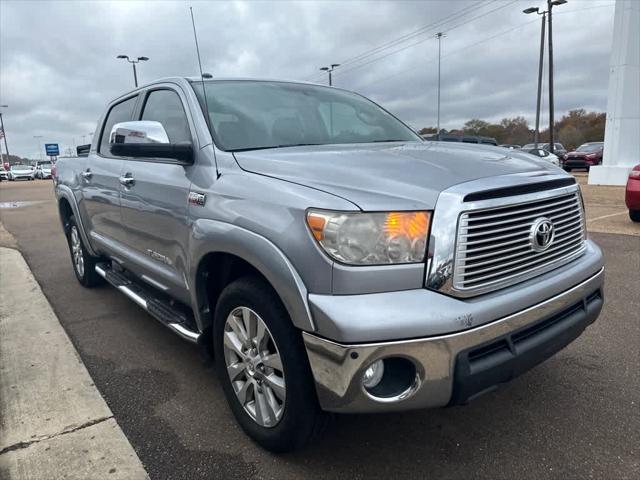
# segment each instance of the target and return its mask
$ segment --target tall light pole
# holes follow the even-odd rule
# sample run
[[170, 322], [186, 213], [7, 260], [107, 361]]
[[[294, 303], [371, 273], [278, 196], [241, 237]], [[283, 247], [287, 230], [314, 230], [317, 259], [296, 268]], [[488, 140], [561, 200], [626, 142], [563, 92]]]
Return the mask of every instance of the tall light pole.
[[[6, 130], [5, 130], [2, 116], [2, 112], [0, 110], [0, 129], [1, 127], [4, 142], [6, 154], [7, 154], [7, 162], [9, 162], [9, 152], [7, 144], [6, 135], [7, 135]], [[0, 105], [0, 108], [8, 108], [8, 105]]]
[[552, 8], [559, 5], [566, 4], [568, 0], [547, 0], [548, 8], [548, 26], [549, 34], [548, 38], [549, 52], [549, 149], [550, 153], [554, 153], [555, 146], [554, 143], [554, 100], [553, 59], [552, 27]]
[[535, 13], [542, 15], [540, 48], [539, 61], [538, 83], [537, 88], [536, 120], [535, 121], [534, 140], [535, 148], [538, 148], [539, 138], [540, 110], [541, 106], [542, 81], [544, 54], [545, 28], [546, 20], [546, 11], [541, 12], [539, 8], [535, 7], [531, 7], [523, 10], [523, 13], [528, 14]]
[[331, 66], [329, 67], [321, 67], [320, 70], [328, 72], [329, 86], [332, 86], [332, 73], [334, 69], [340, 66], [340, 64], [331, 64]]
[[136, 60], [132, 60], [126, 55], [118, 55], [116, 58], [120, 59], [124, 59], [128, 61], [128, 62], [132, 64], [134, 77], [134, 82], [136, 89], [138, 86], [138, 81], [137, 77], [136, 64], [140, 62], [141, 61], [147, 61], [150, 59], [147, 57], [143, 56], [139, 57], [138, 56]]
[[32, 137], [37, 140], [37, 147], [38, 157], [41, 161], [42, 159], [42, 152], [40, 151], [41, 147], [41, 143], [40, 139], [44, 137], [41, 135], [37, 135]]
[[446, 36], [443, 32], [439, 32], [435, 35], [438, 40], [438, 75], [437, 98], [437, 139], [440, 140], [440, 115], [441, 93], [441, 39]]

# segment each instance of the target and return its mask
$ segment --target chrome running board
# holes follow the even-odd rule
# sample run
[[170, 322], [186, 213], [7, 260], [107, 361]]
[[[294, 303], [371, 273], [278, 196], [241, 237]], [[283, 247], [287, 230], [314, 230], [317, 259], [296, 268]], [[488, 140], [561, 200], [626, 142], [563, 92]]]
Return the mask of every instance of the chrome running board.
[[192, 316], [162, 300], [154, 295], [150, 288], [137, 283], [121, 273], [114, 270], [105, 263], [100, 263], [95, 266], [95, 271], [109, 283], [123, 293], [159, 321], [184, 339], [193, 343], [198, 343], [201, 334], [195, 330], [191, 325], [195, 325]]

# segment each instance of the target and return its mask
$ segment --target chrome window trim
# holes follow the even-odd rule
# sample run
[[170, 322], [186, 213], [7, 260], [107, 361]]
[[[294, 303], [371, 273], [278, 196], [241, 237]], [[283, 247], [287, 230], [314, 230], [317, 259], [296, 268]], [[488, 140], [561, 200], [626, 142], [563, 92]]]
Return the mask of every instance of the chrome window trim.
[[[527, 194], [467, 202], [463, 201], [466, 195], [502, 187], [513, 187], [566, 178], [566, 173], [551, 173], [547, 171], [536, 171], [520, 174], [512, 174], [471, 181], [456, 185], [442, 192], [439, 196], [434, 210], [429, 241], [425, 281], [426, 288], [456, 297], [472, 297], [529, 279], [566, 264], [584, 253], [584, 247], [565, 258], [561, 259], [561, 263], [553, 263], [546, 269], [537, 270], [514, 280], [510, 279], [485, 289], [461, 290], [454, 288], [453, 277], [459, 225], [461, 215], [465, 212], [522, 204], [577, 192], [580, 199], [583, 229], [586, 233], [584, 214], [584, 208], [578, 183], [571, 185]], [[582, 241], [587, 240], [585, 234]]]

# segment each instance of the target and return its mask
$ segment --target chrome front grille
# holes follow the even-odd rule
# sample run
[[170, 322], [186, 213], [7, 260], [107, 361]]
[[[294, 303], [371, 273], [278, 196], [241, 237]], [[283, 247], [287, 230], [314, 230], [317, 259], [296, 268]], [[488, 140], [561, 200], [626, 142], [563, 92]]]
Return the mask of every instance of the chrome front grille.
[[[468, 295], [482, 293], [509, 285], [548, 271], [572, 260], [584, 252], [586, 239], [582, 205], [578, 192], [522, 203], [464, 212], [460, 215], [454, 261], [453, 288]], [[533, 247], [539, 248], [535, 239], [534, 224], [545, 218], [551, 221], [554, 234], [544, 251], [536, 251]]]

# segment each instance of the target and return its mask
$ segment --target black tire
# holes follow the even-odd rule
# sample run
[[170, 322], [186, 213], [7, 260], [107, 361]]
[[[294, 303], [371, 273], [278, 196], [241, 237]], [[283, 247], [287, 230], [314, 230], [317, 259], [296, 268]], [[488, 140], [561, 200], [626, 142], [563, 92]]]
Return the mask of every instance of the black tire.
[[[312, 375], [300, 331], [294, 327], [285, 308], [276, 293], [263, 279], [255, 276], [248, 276], [234, 281], [223, 290], [216, 305], [213, 330], [213, 338], [216, 370], [231, 410], [239, 424], [248, 436], [265, 449], [278, 453], [288, 452], [302, 448], [312, 439], [320, 434], [326, 424], [327, 416], [319, 407]], [[282, 362], [286, 388], [284, 410], [279, 421], [273, 427], [266, 427], [259, 424], [249, 415], [237, 397], [228, 374], [223, 345], [225, 324], [228, 316], [238, 307], [246, 307], [252, 310], [262, 319], [275, 343]]]
[[[86, 288], [91, 288], [104, 283], [104, 279], [95, 271], [95, 265], [100, 261], [100, 257], [95, 257], [89, 254], [84, 244], [74, 216], [72, 215], [65, 226], [66, 235], [72, 262], [72, 268], [79, 283]], [[74, 254], [74, 234], [79, 242], [79, 249], [78, 253], [82, 259], [82, 268], [80, 268]]]
[[640, 222], [640, 210], [631, 210], [630, 208], [629, 213], [629, 215], [630, 219], [634, 222]]

